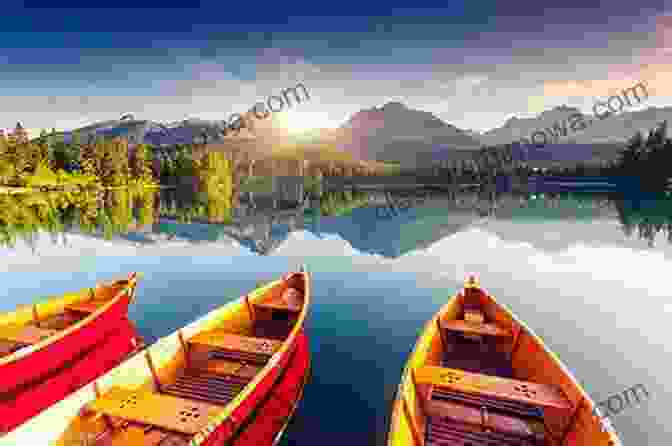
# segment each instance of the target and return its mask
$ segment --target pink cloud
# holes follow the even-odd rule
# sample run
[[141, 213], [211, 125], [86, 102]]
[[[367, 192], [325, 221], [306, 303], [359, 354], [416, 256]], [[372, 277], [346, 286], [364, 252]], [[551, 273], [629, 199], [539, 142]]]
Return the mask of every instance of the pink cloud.
[[651, 96], [672, 96], [672, 86], [669, 81], [672, 70], [672, 15], [656, 16], [655, 23], [655, 46], [644, 48], [628, 62], [609, 66], [603, 78], [599, 79], [568, 80], [544, 83], [544, 93], [549, 96], [604, 97], [618, 93], [640, 81], [645, 82]]

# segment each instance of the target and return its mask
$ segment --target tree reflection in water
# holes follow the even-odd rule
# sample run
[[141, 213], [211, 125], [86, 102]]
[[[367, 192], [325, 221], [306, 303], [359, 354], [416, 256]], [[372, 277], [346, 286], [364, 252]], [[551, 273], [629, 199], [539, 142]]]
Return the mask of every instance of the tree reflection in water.
[[[233, 218], [232, 207], [234, 190], [231, 180], [216, 174], [223, 169], [218, 160], [206, 161], [194, 189], [164, 189], [122, 188], [102, 191], [84, 190], [74, 192], [40, 192], [14, 195], [0, 194], [0, 245], [13, 248], [19, 239], [34, 250], [40, 233], [47, 233], [54, 244], [67, 244], [67, 233], [87, 234], [107, 239], [133, 232], [154, 232], [160, 217], [171, 219], [179, 223], [209, 223], [228, 228], [242, 217]], [[653, 247], [655, 239], [662, 232], [672, 244], [672, 198], [669, 193], [632, 197], [614, 195], [580, 194], [571, 193], [534, 195], [484, 194], [461, 193], [454, 196], [446, 194], [443, 206], [452, 205], [456, 209], [445, 209], [447, 216], [457, 209], [468, 210], [488, 209], [488, 217], [499, 219], [517, 218], [521, 216], [537, 216], [545, 218], [595, 218], [599, 215], [617, 216], [626, 237], [639, 237]], [[319, 220], [319, 216], [348, 216], [354, 208], [375, 206], [388, 213], [377, 217], [401, 215], [405, 210], [422, 205], [428, 196], [421, 194], [389, 194], [383, 197], [371, 192], [351, 191], [324, 192], [311, 210], [301, 211], [301, 216]], [[289, 220], [290, 231], [299, 224]], [[429, 204], [435, 208], [442, 202], [438, 201]], [[270, 217], [281, 211], [270, 210]], [[277, 225], [271, 217], [270, 226]]]

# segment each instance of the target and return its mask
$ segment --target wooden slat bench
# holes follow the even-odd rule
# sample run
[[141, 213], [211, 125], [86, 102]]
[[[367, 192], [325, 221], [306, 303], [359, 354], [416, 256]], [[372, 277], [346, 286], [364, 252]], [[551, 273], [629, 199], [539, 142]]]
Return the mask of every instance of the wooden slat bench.
[[198, 345], [207, 347], [214, 350], [211, 354], [212, 358], [224, 359], [245, 362], [249, 362], [261, 364], [265, 364], [270, 358], [282, 345], [281, 341], [271, 339], [242, 336], [219, 330], [203, 332], [191, 338], [187, 342], [192, 345]]
[[462, 370], [431, 366], [424, 366], [414, 370], [417, 384], [430, 384], [436, 387], [442, 387], [459, 392], [493, 398], [505, 401], [519, 402], [544, 407], [563, 409], [568, 411], [572, 410], [572, 405], [560, 389], [555, 386], [468, 372]]
[[255, 364], [247, 364], [243, 365], [238, 361], [234, 361], [211, 359], [206, 362], [203, 366], [196, 368], [201, 373], [216, 375], [230, 375], [248, 378], [254, 377], [262, 368], [262, 366]]
[[453, 332], [463, 333], [469, 335], [482, 335], [496, 337], [512, 337], [512, 333], [509, 331], [493, 323], [476, 323], [463, 320], [442, 320], [441, 325], [442, 329]]
[[145, 430], [144, 437], [144, 442], [139, 446], [188, 446], [190, 442], [190, 438], [182, 435], [169, 432], [154, 427], [150, 430]]
[[86, 302], [82, 302], [74, 304], [69, 304], [64, 307], [68, 311], [76, 313], [90, 314], [96, 311], [101, 307], [107, 303], [106, 301], [90, 301]]
[[168, 431], [152, 426], [133, 423], [126, 426], [118, 427], [112, 432], [103, 433], [96, 441], [96, 436], [92, 434], [92, 439], [88, 442], [84, 439], [80, 446], [92, 446], [96, 445], [117, 446], [188, 446], [192, 436]]
[[426, 413], [431, 417], [433, 422], [440, 424], [444, 422], [466, 425], [466, 428], [472, 428], [476, 430], [489, 431], [506, 436], [521, 439], [527, 439], [537, 443], [544, 444], [545, 433], [543, 421], [527, 419], [494, 413], [474, 407], [442, 401], [429, 400], [425, 405]]
[[162, 387], [162, 392], [180, 397], [198, 400], [221, 406], [225, 406], [236, 397], [249, 382], [251, 378], [230, 375], [226, 376], [221, 376], [204, 373], [193, 370], [177, 377], [174, 383], [170, 385]]
[[280, 295], [275, 295], [266, 301], [254, 304], [255, 308], [274, 310], [278, 310], [291, 313], [299, 313], [302, 308], [303, 294], [299, 289], [289, 287]]
[[221, 411], [221, 407], [205, 403], [163, 394], [154, 393], [148, 390], [133, 390], [117, 387], [113, 387], [100, 397], [87, 405], [87, 409], [113, 417], [117, 417], [130, 421], [155, 426], [169, 430], [186, 434], [195, 434], [207, 425], [210, 418]]
[[[68, 327], [72, 325], [80, 319], [79, 317], [74, 317], [73, 318], [74, 314], [67, 312], [66, 313], [58, 314], [41, 319], [36, 323], [39, 323], [39, 328], [46, 329], [57, 330], [59, 331], [67, 329]], [[35, 325], [35, 322], [30, 323]]]
[[545, 446], [544, 440], [534, 436], [526, 438], [521, 438], [517, 436], [493, 431], [487, 431], [480, 427], [458, 422], [430, 417], [426, 432], [426, 445], [429, 446], [533, 446]]
[[300, 305], [290, 305], [286, 302], [282, 300], [278, 299], [274, 299], [265, 302], [253, 304], [255, 308], [284, 311], [291, 313], [298, 313], [302, 310]]
[[502, 400], [495, 398], [469, 394], [438, 387], [431, 388], [429, 399], [432, 401], [448, 402], [455, 404], [461, 404], [479, 408], [484, 407], [493, 412], [523, 417], [533, 419], [543, 420], [544, 414], [543, 410], [537, 406], [520, 402]]

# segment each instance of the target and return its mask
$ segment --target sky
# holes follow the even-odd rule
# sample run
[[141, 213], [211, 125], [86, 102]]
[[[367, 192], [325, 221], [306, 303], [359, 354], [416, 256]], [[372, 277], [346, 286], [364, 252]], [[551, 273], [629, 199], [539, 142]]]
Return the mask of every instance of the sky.
[[671, 105], [672, 7], [661, 0], [642, 0], [635, 2], [561, 1], [457, 1], [430, 3], [321, 2], [295, 3], [191, 1], [181, 5], [163, 1], [82, 3], [68, 0], [59, 1], [57, 9], [46, 0], [4, 0], [0, 44], [0, 128], [13, 128], [18, 120], [28, 129], [52, 128], [67, 129], [132, 113], [136, 118], [172, 122], [190, 117], [222, 120], [301, 82], [307, 87], [312, 99], [292, 107], [286, 116], [291, 127], [337, 127], [357, 111], [396, 101], [429, 112], [461, 128], [482, 131], [503, 125], [511, 116], [528, 117], [562, 104], [578, 107], [590, 114], [593, 103], [642, 81], [647, 83], [651, 96], [645, 106]]

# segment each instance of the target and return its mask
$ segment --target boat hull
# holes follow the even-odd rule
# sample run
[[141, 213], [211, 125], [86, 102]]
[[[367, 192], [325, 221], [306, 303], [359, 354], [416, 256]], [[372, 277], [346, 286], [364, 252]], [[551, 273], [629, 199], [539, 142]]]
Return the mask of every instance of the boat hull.
[[0, 394], [6, 394], [37, 380], [64, 367], [84, 352], [91, 349], [125, 324], [133, 287], [123, 295], [113, 300], [105, 310], [93, 316], [92, 320], [80, 322], [62, 334], [54, 335], [57, 339], [47, 341], [20, 350], [4, 361], [0, 361]]
[[239, 446], [267, 445], [272, 446], [279, 442], [287, 427], [302, 397], [304, 387], [310, 372], [310, 362], [307, 336], [302, 333], [297, 337], [297, 346], [286, 368], [281, 375], [277, 383], [268, 394], [264, 396], [260, 407], [255, 410], [256, 414], [248, 426], [232, 444]]
[[247, 420], [234, 426], [229, 423], [223, 423], [217, 426], [199, 445], [204, 446], [222, 446], [226, 444], [231, 444], [235, 446], [271, 446], [279, 441], [282, 432], [288, 424], [292, 415], [300, 400], [303, 388], [308, 376], [310, 367], [308, 337], [301, 331], [295, 340], [296, 344], [292, 352], [276, 365], [273, 371], [265, 377], [268, 381], [262, 381], [238, 408], [242, 410], [233, 412], [233, 420]]
[[0, 432], [8, 432], [39, 413], [113, 368], [138, 349], [140, 345], [135, 328], [131, 322], [127, 320], [118, 321], [115, 331], [109, 333], [97, 343], [84, 350], [64, 368], [25, 386], [18, 392], [13, 392], [12, 398], [0, 399]]

